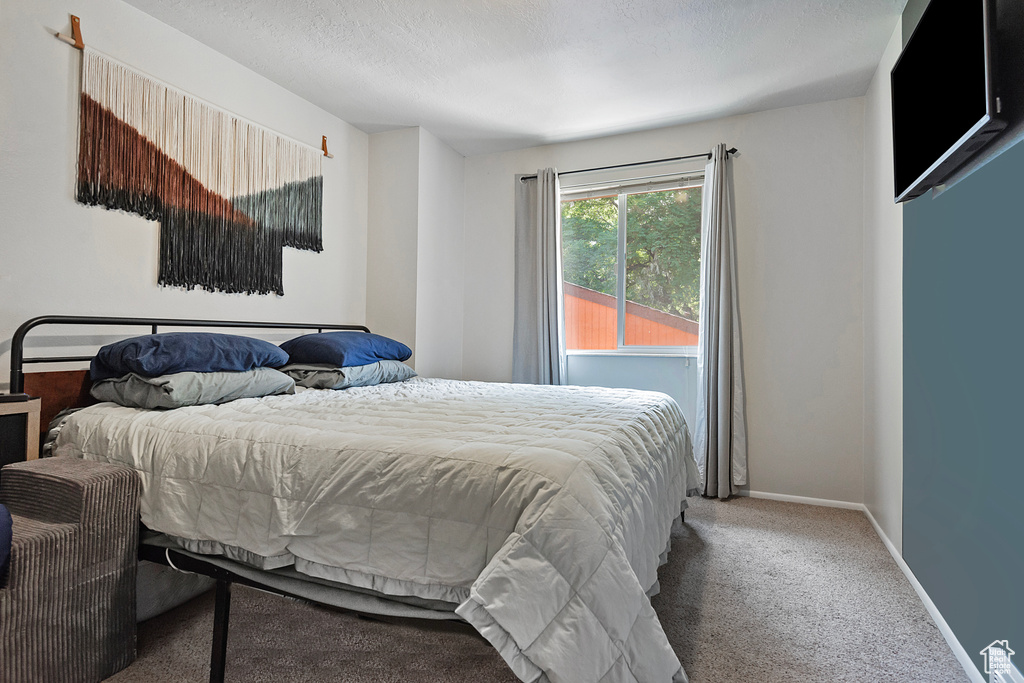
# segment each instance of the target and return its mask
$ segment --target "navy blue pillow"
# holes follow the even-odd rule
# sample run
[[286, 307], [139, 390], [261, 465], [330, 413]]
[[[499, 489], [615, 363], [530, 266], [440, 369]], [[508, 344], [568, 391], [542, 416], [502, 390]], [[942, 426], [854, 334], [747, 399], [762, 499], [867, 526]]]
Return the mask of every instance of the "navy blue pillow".
[[279, 346], [287, 352], [292, 364], [326, 364], [336, 367], [346, 367], [366, 365], [383, 360], [391, 360], [404, 361], [412, 355], [411, 349], [402, 343], [380, 335], [357, 331], [336, 331], [304, 335], [283, 343]]
[[149, 335], [127, 339], [102, 347], [91, 362], [90, 373], [93, 381], [123, 376], [132, 372], [149, 378], [180, 372], [216, 372], [247, 371], [259, 367], [279, 367], [288, 363], [288, 354], [273, 343], [244, 336], [214, 333], [181, 332]]
[[0, 505], [0, 586], [4, 586], [12, 542], [12, 518], [5, 506]]

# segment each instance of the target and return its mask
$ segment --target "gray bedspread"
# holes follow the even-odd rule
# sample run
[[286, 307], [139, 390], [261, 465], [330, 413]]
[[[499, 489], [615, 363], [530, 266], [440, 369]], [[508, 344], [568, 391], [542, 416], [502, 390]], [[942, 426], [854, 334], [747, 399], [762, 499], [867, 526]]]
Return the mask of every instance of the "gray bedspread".
[[645, 593], [656, 584], [658, 564], [686, 494], [699, 486], [688, 431], [677, 404], [664, 394], [626, 390], [465, 382], [419, 378], [399, 383], [337, 391], [306, 390], [295, 395], [238, 400], [226, 404], [150, 412], [103, 403], [74, 413], [58, 437], [57, 453], [125, 464], [136, 469], [143, 479], [142, 520], [148, 527], [173, 536], [191, 552], [218, 553], [260, 568], [292, 566], [296, 572], [389, 594], [458, 603], [457, 613], [481, 631], [523, 681], [681, 682], [687, 680]]

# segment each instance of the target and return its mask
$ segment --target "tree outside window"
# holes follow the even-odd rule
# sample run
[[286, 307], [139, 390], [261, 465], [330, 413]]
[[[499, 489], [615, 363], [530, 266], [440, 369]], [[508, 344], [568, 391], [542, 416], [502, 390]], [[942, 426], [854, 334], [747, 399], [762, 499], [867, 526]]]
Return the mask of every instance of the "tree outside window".
[[700, 248], [702, 179], [690, 178], [680, 185], [649, 190], [638, 188], [611, 188], [602, 196], [598, 190], [578, 199], [569, 193], [563, 194], [562, 211], [563, 275], [565, 286], [567, 350], [612, 350], [627, 347], [695, 347], [700, 313]]

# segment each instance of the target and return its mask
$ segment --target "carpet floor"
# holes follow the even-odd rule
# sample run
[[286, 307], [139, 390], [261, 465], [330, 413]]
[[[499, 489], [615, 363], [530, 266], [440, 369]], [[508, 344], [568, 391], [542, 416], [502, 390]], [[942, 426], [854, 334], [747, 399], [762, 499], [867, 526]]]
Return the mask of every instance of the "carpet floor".
[[[669, 561], [659, 572], [661, 592], [651, 600], [692, 683], [906, 682], [939, 683], [968, 680], [915, 593], [861, 512], [747, 498], [719, 501], [693, 498], [684, 523], [674, 529]], [[501, 658], [470, 626], [457, 622], [375, 620], [237, 587], [233, 590], [227, 681], [283, 681], [385, 683], [510, 682], [517, 681]], [[139, 626], [138, 660], [109, 680], [117, 683], [207, 681], [213, 607], [213, 593], [208, 593]]]

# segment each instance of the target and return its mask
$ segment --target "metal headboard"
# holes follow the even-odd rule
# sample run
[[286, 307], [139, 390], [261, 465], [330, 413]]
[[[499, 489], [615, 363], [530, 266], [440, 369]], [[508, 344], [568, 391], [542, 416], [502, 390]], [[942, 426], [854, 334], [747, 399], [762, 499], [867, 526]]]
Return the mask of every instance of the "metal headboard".
[[11, 352], [10, 393], [18, 393], [24, 390], [24, 374], [23, 369], [26, 364], [36, 364], [91, 361], [93, 356], [24, 357], [24, 342], [27, 335], [32, 329], [44, 325], [119, 326], [128, 326], [149, 327], [151, 333], [156, 334], [161, 327], [235, 328], [313, 330], [320, 332], [327, 330], [357, 330], [369, 333], [370, 329], [362, 325], [314, 323], [260, 322], [152, 318], [85, 316], [40, 316], [26, 321], [16, 331], [12, 339]]

